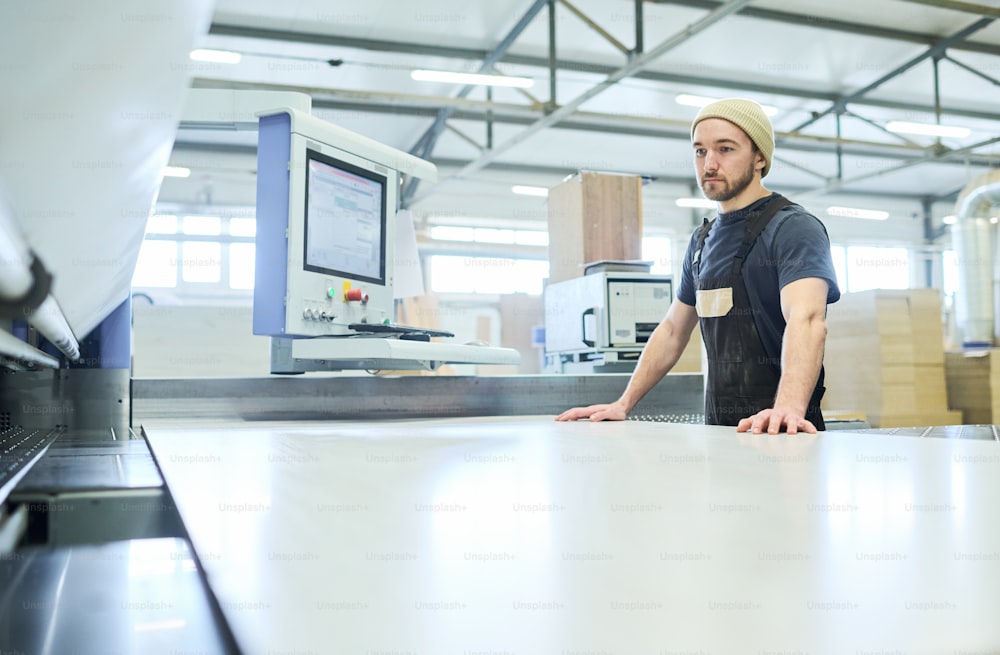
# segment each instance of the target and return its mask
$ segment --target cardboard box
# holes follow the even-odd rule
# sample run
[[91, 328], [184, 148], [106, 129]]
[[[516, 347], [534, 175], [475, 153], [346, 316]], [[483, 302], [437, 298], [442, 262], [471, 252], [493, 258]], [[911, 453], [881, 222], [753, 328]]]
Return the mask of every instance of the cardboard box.
[[950, 408], [962, 411], [964, 424], [996, 424], [1000, 416], [1000, 349], [992, 349], [969, 351], [948, 351], [945, 356], [945, 365], [948, 400]]
[[944, 341], [940, 292], [935, 289], [909, 289], [905, 290], [874, 290], [843, 295], [841, 300], [828, 308], [828, 335], [824, 360], [827, 376], [824, 406], [866, 414], [872, 427], [891, 427], [959, 424], [962, 420], [960, 413], [950, 412], [944, 365]]
[[549, 282], [554, 283], [582, 276], [586, 264], [603, 260], [634, 261], [641, 259], [642, 221], [641, 176], [582, 171], [550, 189], [548, 199], [549, 263]]

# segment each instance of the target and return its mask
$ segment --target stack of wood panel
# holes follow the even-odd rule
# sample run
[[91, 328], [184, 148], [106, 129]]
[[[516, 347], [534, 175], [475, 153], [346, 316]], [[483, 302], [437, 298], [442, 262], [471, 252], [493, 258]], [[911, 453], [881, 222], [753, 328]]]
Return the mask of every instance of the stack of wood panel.
[[1000, 349], [991, 348], [973, 351], [950, 351], [946, 353], [945, 362], [948, 393], [951, 407], [962, 412], [964, 424], [996, 424], [1000, 419]]
[[846, 294], [836, 304], [829, 306], [827, 321], [829, 329], [825, 357], [827, 391], [823, 403], [823, 409], [862, 413], [873, 427], [888, 427], [950, 425], [963, 423], [961, 412], [949, 410], [944, 364], [944, 343], [940, 292], [935, 289], [910, 289], [906, 290], [876, 290]]

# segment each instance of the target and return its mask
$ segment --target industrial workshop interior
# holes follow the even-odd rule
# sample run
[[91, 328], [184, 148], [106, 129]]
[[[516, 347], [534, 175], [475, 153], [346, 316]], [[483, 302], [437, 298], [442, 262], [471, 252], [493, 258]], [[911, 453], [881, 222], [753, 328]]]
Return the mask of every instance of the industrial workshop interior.
[[983, 655], [1000, 653], [1000, 262], [1000, 3], [995, 0], [765, 0], [255, 1], [245, 0], [53, 0], [0, 3], [0, 534], [0, 655], [733, 655]]

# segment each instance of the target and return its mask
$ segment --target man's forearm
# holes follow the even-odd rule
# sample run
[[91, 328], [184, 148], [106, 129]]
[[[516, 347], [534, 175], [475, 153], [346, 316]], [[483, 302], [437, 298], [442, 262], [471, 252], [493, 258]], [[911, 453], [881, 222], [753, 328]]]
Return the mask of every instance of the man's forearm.
[[785, 330], [782, 351], [782, 373], [774, 404], [783, 407], [791, 407], [801, 411], [801, 415], [805, 414], [817, 382], [822, 362], [827, 330], [825, 321], [822, 315], [788, 323]]
[[667, 319], [661, 322], [654, 331], [643, 350], [628, 384], [618, 402], [624, 404], [627, 413], [671, 370], [680, 357], [690, 338], [690, 330]]

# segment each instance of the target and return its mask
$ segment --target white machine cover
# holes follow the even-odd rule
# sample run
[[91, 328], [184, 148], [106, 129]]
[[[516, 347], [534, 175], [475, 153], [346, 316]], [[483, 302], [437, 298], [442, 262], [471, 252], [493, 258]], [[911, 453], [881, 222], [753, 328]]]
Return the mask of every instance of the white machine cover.
[[189, 61], [189, 52], [209, 26], [214, 0], [105, 0], [96, 5], [68, 0], [48, 0], [44, 2], [0, 2], [0, 193], [6, 196], [27, 242], [54, 276], [53, 292], [78, 338], [83, 338], [127, 297], [147, 218], [159, 189], [162, 169], [168, 162], [189, 78], [207, 65]]

